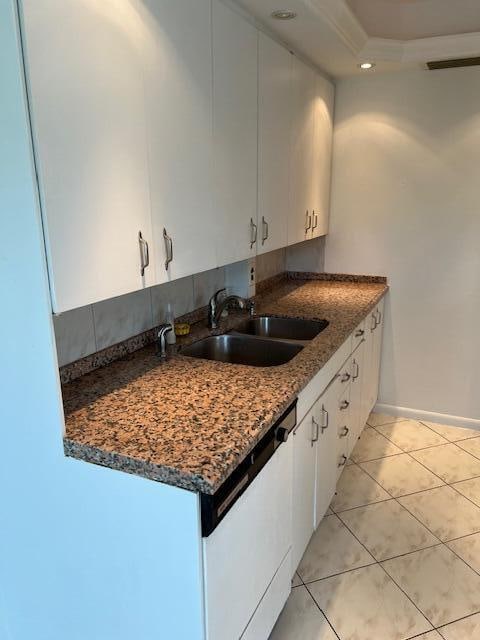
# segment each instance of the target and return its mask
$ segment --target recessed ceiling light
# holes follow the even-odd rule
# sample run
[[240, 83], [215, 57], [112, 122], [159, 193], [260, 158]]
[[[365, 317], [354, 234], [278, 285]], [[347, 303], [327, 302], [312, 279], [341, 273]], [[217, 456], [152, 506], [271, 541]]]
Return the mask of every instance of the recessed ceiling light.
[[297, 14], [293, 11], [285, 9], [280, 9], [282, 10], [277, 10], [273, 12], [272, 12], [271, 16], [275, 19], [282, 20], [288, 20], [296, 18]]
[[369, 62], [364, 62], [359, 64], [358, 63], [358, 67], [363, 70], [367, 70], [371, 69], [375, 67], [375, 63]]

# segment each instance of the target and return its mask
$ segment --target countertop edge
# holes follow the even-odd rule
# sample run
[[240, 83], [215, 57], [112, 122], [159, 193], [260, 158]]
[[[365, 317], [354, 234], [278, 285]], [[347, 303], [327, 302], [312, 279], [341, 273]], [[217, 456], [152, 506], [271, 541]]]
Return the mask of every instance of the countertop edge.
[[[211, 483], [202, 476], [173, 468], [166, 465], [152, 464], [146, 460], [131, 457], [101, 449], [93, 446], [76, 442], [65, 435], [63, 439], [65, 456], [141, 477], [197, 493], [213, 494], [223, 482]], [[294, 400], [334, 355], [355, 328], [390, 290], [387, 283], [383, 283], [383, 287], [361, 311], [352, 317], [351, 327], [340, 335], [339, 342], [335, 350], [329, 353], [319, 367], [298, 380], [298, 384], [294, 385], [295, 389], [276, 409], [272, 416], [262, 427], [245, 448], [225, 471], [225, 476], [228, 477], [254, 447]]]

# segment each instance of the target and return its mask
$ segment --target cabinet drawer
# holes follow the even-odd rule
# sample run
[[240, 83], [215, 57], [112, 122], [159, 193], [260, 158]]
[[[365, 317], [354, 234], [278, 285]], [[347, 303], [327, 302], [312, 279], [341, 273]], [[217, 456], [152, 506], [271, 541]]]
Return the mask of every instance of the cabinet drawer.
[[319, 397], [325, 390], [336, 374], [349, 357], [351, 346], [351, 335], [342, 345], [302, 391], [299, 395], [297, 407], [297, 423], [301, 421]]
[[352, 334], [352, 339], [351, 350], [352, 354], [357, 348], [361, 342], [365, 339], [366, 325], [366, 318], [356, 327]]

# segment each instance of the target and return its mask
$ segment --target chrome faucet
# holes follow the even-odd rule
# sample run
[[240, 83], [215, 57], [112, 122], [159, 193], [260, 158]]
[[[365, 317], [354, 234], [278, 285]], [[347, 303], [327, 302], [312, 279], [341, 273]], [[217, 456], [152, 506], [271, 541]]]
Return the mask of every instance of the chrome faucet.
[[218, 323], [221, 315], [230, 303], [236, 303], [239, 309], [247, 309], [247, 301], [242, 297], [235, 295], [228, 296], [219, 302], [218, 297], [221, 293], [226, 292], [224, 287], [213, 294], [209, 302], [209, 326], [212, 330], [218, 328]]
[[166, 334], [173, 330], [172, 324], [168, 323], [169, 324], [164, 324], [160, 326], [157, 338], [158, 338], [158, 348], [157, 353], [162, 360], [166, 360], [167, 356], [166, 343]]

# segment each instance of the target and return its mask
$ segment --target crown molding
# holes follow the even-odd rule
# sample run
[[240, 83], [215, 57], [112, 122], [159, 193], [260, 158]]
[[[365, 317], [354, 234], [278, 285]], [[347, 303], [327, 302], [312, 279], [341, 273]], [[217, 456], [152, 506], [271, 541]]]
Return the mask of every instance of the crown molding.
[[322, 17], [330, 26], [355, 56], [360, 60], [364, 59], [387, 62], [410, 63], [424, 63], [430, 60], [440, 60], [469, 57], [480, 55], [480, 32], [442, 36], [402, 41], [398, 40], [369, 37], [357, 18], [348, 5], [345, 0], [303, 0], [305, 4]]
[[348, 5], [344, 0], [303, 0], [307, 6], [325, 20], [355, 56], [365, 47], [369, 39], [368, 35]]
[[480, 55], [480, 32], [447, 36], [442, 36], [406, 41], [404, 47], [403, 61], [408, 62], [425, 62], [431, 60], [439, 60], [470, 57]]

